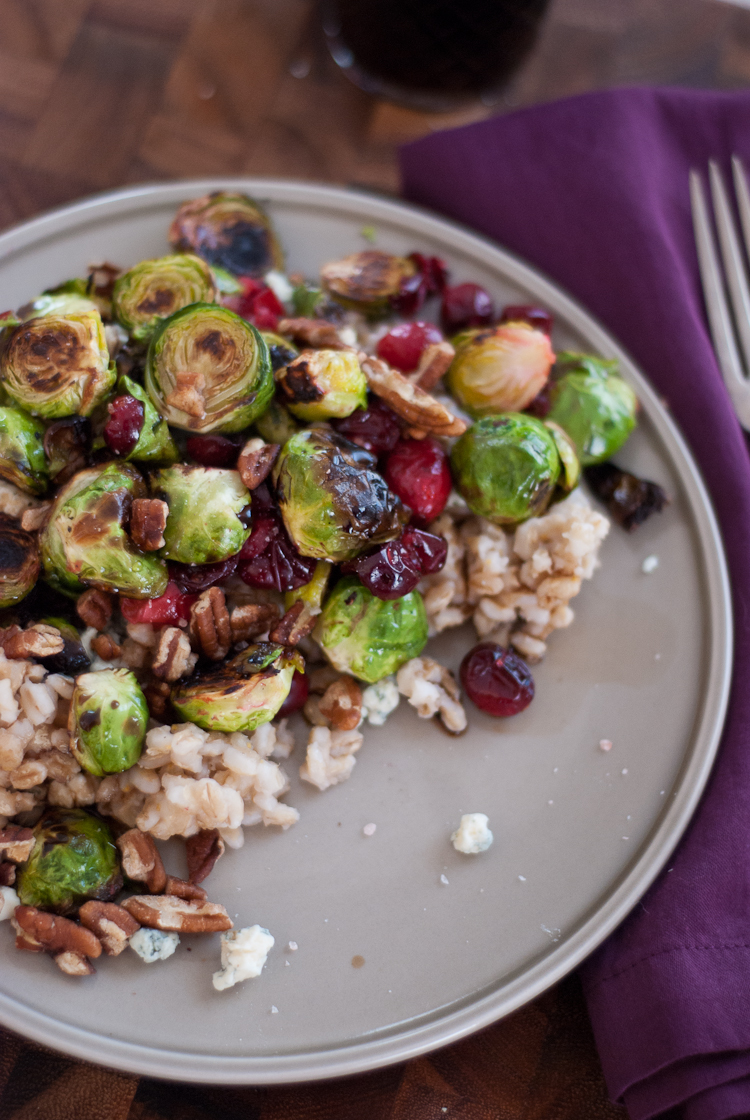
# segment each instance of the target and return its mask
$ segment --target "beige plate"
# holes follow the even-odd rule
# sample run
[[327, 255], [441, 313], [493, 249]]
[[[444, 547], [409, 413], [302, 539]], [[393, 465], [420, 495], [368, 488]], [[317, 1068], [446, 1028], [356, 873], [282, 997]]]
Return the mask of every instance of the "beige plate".
[[[654, 392], [621, 348], [590, 316], [542, 276], [489, 242], [411, 207], [339, 189], [278, 181], [238, 180], [233, 184], [268, 203], [293, 268], [314, 277], [322, 262], [367, 247], [361, 227], [375, 226], [378, 247], [399, 252], [418, 250], [446, 257], [455, 279], [485, 284], [498, 302], [538, 302], [556, 315], [555, 345], [618, 357], [643, 406], [640, 425], [618, 461], [663, 484], [674, 497], [670, 507], [630, 536], [614, 526], [603, 548], [602, 568], [576, 601], [574, 626], [553, 636], [547, 660], [535, 670], [537, 697], [526, 713], [504, 723], [472, 710], [469, 734], [454, 741], [403, 705], [383, 729], [369, 728], [351, 781], [322, 794], [296, 780], [301, 744], [287, 768], [294, 777], [287, 801], [301, 810], [301, 821], [288, 831], [250, 829], [244, 849], [226, 854], [209, 881], [211, 897], [226, 903], [238, 927], [260, 922], [277, 940], [262, 976], [219, 994], [210, 985], [219, 954], [218, 936], [186, 938], [169, 962], [145, 966], [132, 952], [102, 963], [91, 980], [68, 979], [45, 957], [15, 952], [9, 923], [1, 928], [0, 1020], [29, 1037], [82, 1058], [151, 1076], [224, 1083], [284, 1082], [348, 1074], [408, 1058], [468, 1034], [517, 1008], [575, 967], [627, 914], [663, 866], [693, 812], [707, 778], [722, 727], [731, 668], [731, 616], [726, 569], [714, 515], [690, 454]], [[124, 266], [167, 251], [166, 232], [174, 210], [184, 200], [228, 184], [220, 180], [141, 187], [103, 195], [34, 220], [0, 237], [0, 308], [19, 306], [42, 289], [85, 272], [87, 263], [107, 258]], [[454, 851], [448, 839], [463, 812], [486, 812], [496, 839], [489, 852], [469, 858]], [[472, 641], [468, 629], [439, 638], [434, 651], [456, 668]], [[640, 565], [651, 553], [659, 557], [658, 570], [645, 576]], [[602, 737], [615, 744], [608, 755], [597, 749]], [[184, 872], [175, 844], [172, 871]], [[368, 821], [378, 825], [372, 838], [361, 833]]]

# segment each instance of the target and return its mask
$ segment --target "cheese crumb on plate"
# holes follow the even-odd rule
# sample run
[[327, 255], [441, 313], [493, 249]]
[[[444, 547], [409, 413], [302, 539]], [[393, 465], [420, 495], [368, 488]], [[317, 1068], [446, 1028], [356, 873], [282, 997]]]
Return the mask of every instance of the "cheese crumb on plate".
[[226, 932], [221, 935], [221, 969], [213, 974], [213, 987], [220, 991], [247, 979], [259, 976], [266, 962], [268, 953], [274, 944], [274, 939], [268, 930], [256, 924], [251, 927]]
[[493, 842], [493, 835], [488, 826], [488, 819], [487, 815], [480, 813], [463, 814], [458, 828], [451, 836], [451, 840], [455, 849], [465, 854], [477, 854], [488, 849]]

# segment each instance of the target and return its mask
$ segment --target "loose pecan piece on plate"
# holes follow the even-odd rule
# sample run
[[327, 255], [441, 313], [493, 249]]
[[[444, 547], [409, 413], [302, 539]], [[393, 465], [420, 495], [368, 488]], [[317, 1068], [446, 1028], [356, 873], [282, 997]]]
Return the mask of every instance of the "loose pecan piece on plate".
[[123, 904], [128, 911], [140, 924], [149, 928], [186, 933], [198, 933], [223, 931], [233, 928], [233, 923], [223, 906], [198, 899], [190, 900], [171, 895], [142, 896], [129, 897]]
[[225, 844], [219, 833], [218, 829], [200, 831], [186, 839], [186, 851], [189, 881], [195, 884], [202, 882], [210, 873], [218, 859], [224, 854]]
[[114, 903], [89, 900], [80, 908], [79, 919], [82, 925], [97, 937], [107, 955], [117, 956], [126, 948], [129, 938], [140, 928], [139, 924], [127, 910]]

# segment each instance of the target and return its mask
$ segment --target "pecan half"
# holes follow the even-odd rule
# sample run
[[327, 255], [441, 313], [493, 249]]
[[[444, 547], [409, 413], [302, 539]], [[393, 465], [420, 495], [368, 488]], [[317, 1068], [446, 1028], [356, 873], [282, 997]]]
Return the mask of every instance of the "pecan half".
[[[61, 653], [64, 647], [64, 641], [58, 629], [52, 626], [42, 623], [37, 623], [25, 630], [18, 630], [14, 633], [5, 632], [0, 642], [8, 659], [25, 659], [31, 657], [46, 657]], [[13, 631], [14, 627], [9, 628]]]
[[416, 370], [408, 375], [408, 379], [414, 383], [421, 389], [428, 393], [432, 389], [448, 370], [455, 356], [455, 349], [450, 343], [443, 341], [428, 345], [423, 352]]
[[191, 606], [190, 631], [199, 644], [204, 654], [211, 660], [221, 660], [226, 656], [232, 643], [232, 632], [224, 592], [219, 588], [214, 586], [201, 593], [197, 601]]
[[95, 589], [89, 589], [81, 594], [76, 603], [76, 612], [86, 626], [90, 627], [102, 632], [112, 617], [113, 609], [111, 596], [103, 591]]
[[127, 910], [114, 903], [89, 900], [80, 908], [79, 919], [82, 925], [97, 937], [107, 955], [118, 956], [127, 945], [128, 939], [140, 928], [139, 924]]
[[305, 613], [305, 603], [299, 598], [288, 610], [270, 633], [269, 641], [288, 646], [294, 646], [314, 629], [317, 620], [316, 616]]
[[168, 895], [156, 895], [154, 896], [134, 896], [125, 900], [123, 905], [128, 911], [141, 925], [166, 931], [193, 933], [224, 931], [233, 928], [233, 923], [222, 905], [201, 900], [190, 900]]
[[230, 615], [230, 623], [233, 642], [248, 641], [269, 630], [278, 621], [279, 611], [275, 604], [245, 604], [234, 608]]
[[24, 511], [21, 517], [21, 527], [24, 531], [31, 532], [39, 531], [45, 523], [50, 510], [52, 506], [52, 502], [46, 502], [34, 507], [31, 507]]
[[54, 954], [69, 951], [79, 953], [94, 959], [100, 956], [102, 947], [99, 941], [91, 931], [69, 919], [41, 911], [29, 905], [19, 905], [14, 912], [14, 918], [24, 935], [33, 942], [38, 943], [44, 949]]
[[347, 675], [342, 675], [337, 681], [330, 685], [319, 701], [318, 706], [320, 712], [330, 723], [335, 729], [348, 731], [356, 728], [361, 720], [362, 698], [361, 688], [353, 678]]
[[122, 867], [126, 876], [137, 882], [144, 882], [150, 892], [157, 893], [163, 890], [166, 883], [166, 874], [161, 858], [152, 836], [134, 827], [123, 834], [115, 841], [122, 854]]
[[190, 642], [184, 631], [176, 627], [166, 627], [161, 631], [151, 668], [154, 675], [159, 678], [172, 682], [191, 672], [197, 660], [196, 655], [192, 653]]
[[186, 839], [186, 851], [189, 881], [196, 884], [201, 882], [208, 876], [218, 859], [224, 854], [225, 844], [219, 833], [218, 829], [203, 830]]
[[53, 959], [62, 972], [68, 975], [75, 976], [85, 976], [94, 974], [95, 970], [88, 959], [84, 954], [74, 950], [65, 950], [53, 955]]
[[175, 388], [165, 397], [165, 403], [173, 408], [184, 412], [188, 415], [202, 420], [206, 416], [204, 391], [206, 386], [205, 377], [201, 372], [178, 372], [175, 377]]
[[252, 491], [262, 483], [270, 472], [280, 450], [280, 444], [268, 443], [259, 438], [251, 438], [244, 445], [238, 459], [237, 466], [242, 481], [248, 490]]
[[34, 837], [32, 829], [11, 824], [0, 830], [0, 858], [6, 859], [16, 863], [25, 862], [29, 857], [34, 845]]
[[164, 894], [182, 899], [206, 901], [207, 897], [207, 893], [203, 888], [192, 882], [184, 880], [174, 876], [168, 875]]
[[155, 551], [164, 546], [165, 542], [163, 534], [166, 526], [169, 508], [166, 502], [153, 498], [136, 498], [132, 504], [129, 532], [132, 540], [139, 548], [146, 552]]
[[103, 661], [110, 661], [120, 657], [122, 653], [122, 649], [111, 635], [99, 633], [91, 642], [91, 648]]
[[338, 349], [352, 349], [341, 338], [337, 329], [333, 323], [323, 320], [300, 317], [280, 320], [278, 324], [278, 333], [287, 336], [297, 342], [313, 348]]
[[427, 434], [438, 436], [460, 436], [467, 428], [466, 423], [453, 415], [444, 405], [400, 373], [379, 359], [360, 353], [360, 364], [367, 378], [369, 388], [389, 405], [410, 427], [410, 433], [416, 437]]

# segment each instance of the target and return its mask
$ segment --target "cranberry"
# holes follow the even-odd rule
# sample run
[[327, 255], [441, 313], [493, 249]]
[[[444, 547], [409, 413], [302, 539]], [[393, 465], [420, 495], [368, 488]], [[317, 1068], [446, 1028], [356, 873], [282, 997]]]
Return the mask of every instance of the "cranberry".
[[384, 476], [390, 488], [413, 512], [415, 516], [426, 524], [442, 512], [450, 494], [452, 483], [447, 454], [437, 441], [428, 437], [422, 440], [409, 439], [400, 441], [386, 461]]
[[461, 682], [468, 696], [477, 707], [491, 715], [502, 717], [514, 715], [524, 710], [531, 702], [534, 696], [534, 682], [528, 666], [514, 651], [493, 643], [482, 643], [473, 648], [463, 659], [460, 669]]
[[398, 599], [415, 589], [422, 575], [439, 571], [444, 564], [447, 554], [447, 545], [443, 537], [407, 526], [401, 537], [380, 547], [373, 552], [342, 565], [342, 571], [356, 573], [363, 584], [377, 597], [384, 600]]
[[267, 486], [263, 484], [253, 492], [252, 509], [252, 532], [239, 554], [238, 575], [250, 586], [285, 591], [292, 590], [311, 581], [316, 565], [316, 559], [301, 556], [289, 538], [278, 509], [274, 506]]
[[433, 324], [420, 321], [398, 324], [379, 340], [377, 347], [377, 356], [402, 372], [407, 373], [416, 369], [425, 348], [429, 345], [443, 341], [442, 332]]
[[530, 305], [509, 305], [504, 307], [499, 320], [500, 323], [515, 321], [527, 322], [533, 327], [550, 336], [553, 328], [553, 318], [547, 311]]
[[401, 281], [399, 292], [391, 298], [391, 306], [398, 312], [405, 315], [417, 313], [428, 297], [443, 291], [447, 278], [445, 263], [439, 258], [426, 256], [419, 253], [411, 253], [408, 259], [416, 265], [417, 271], [414, 275], [405, 278]]
[[121, 597], [119, 601], [121, 613], [127, 622], [137, 624], [150, 624], [156, 627], [168, 625], [176, 625], [181, 621], [188, 621], [190, 616], [190, 607], [196, 601], [197, 595], [183, 593], [174, 581], [170, 581], [163, 595], [153, 599], [141, 600]]
[[346, 418], [333, 421], [336, 430], [361, 448], [379, 455], [390, 452], [394, 449], [400, 438], [400, 428], [395, 413], [377, 397], [372, 397], [365, 409], [358, 409]]
[[186, 444], [187, 454], [198, 463], [204, 467], [231, 468], [235, 467], [239, 451], [239, 445], [231, 439], [220, 435], [196, 435], [188, 438]]
[[251, 314], [249, 317], [253, 324], [260, 330], [273, 331], [277, 330], [279, 320], [286, 314], [285, 309], [273, 291], [269, 288], [265, 288], [253, 301]]
[[552, 404], [550, 397], [550, 387], [548, 382], [524, 410], [528, 413], [540, 419], [544, 419], [548, 414], [551, 408]]
[[126, 456], [136, 447], [143, 426], [145, 411], [144, 404], [128, 393], [115, 397], [108, 406], [109, 418], [104, 426], [103, 435], [106, 443], [112, 453], [118, 456]]
[[412, 526], [408, 526], [404, 531], [402, 539], [406, 541], [418, 559], [421, 575], [433, 574], [443, 569], [447, 556], [447, 543], [444, 537], [424, 531]]
[[448, 273], [444, 260], [434, 256], [427, 256], [417, 252], [409, 253], [409, 258], [415, 265], [424, 278], [428, 295], [441, 294], [447, 285]]
[[309, 695], [309, 685], [307, 675], [296, 670], [293, 675], [290, 691], [277, 714], [277, 718], [284, 718], [289, 716], [303, 707]]
[[487, 325], [493, 321], [494, 313], [491, 298], [485, 289], [473, 283], [465, 283], [451, 287], [447, 287], [443, 294], [441, 309], [441, 322], [446, 333], [450, 335], [469, 328]]
[[194, 594], [200, 593], [213, 585], [229, 578], [236, 570], [239, 560], [239, 555], [235, 555], [221, 562], [202, 564], [188, 564], [170, 561], [168, 567], [170, 578], [183, 592]]

